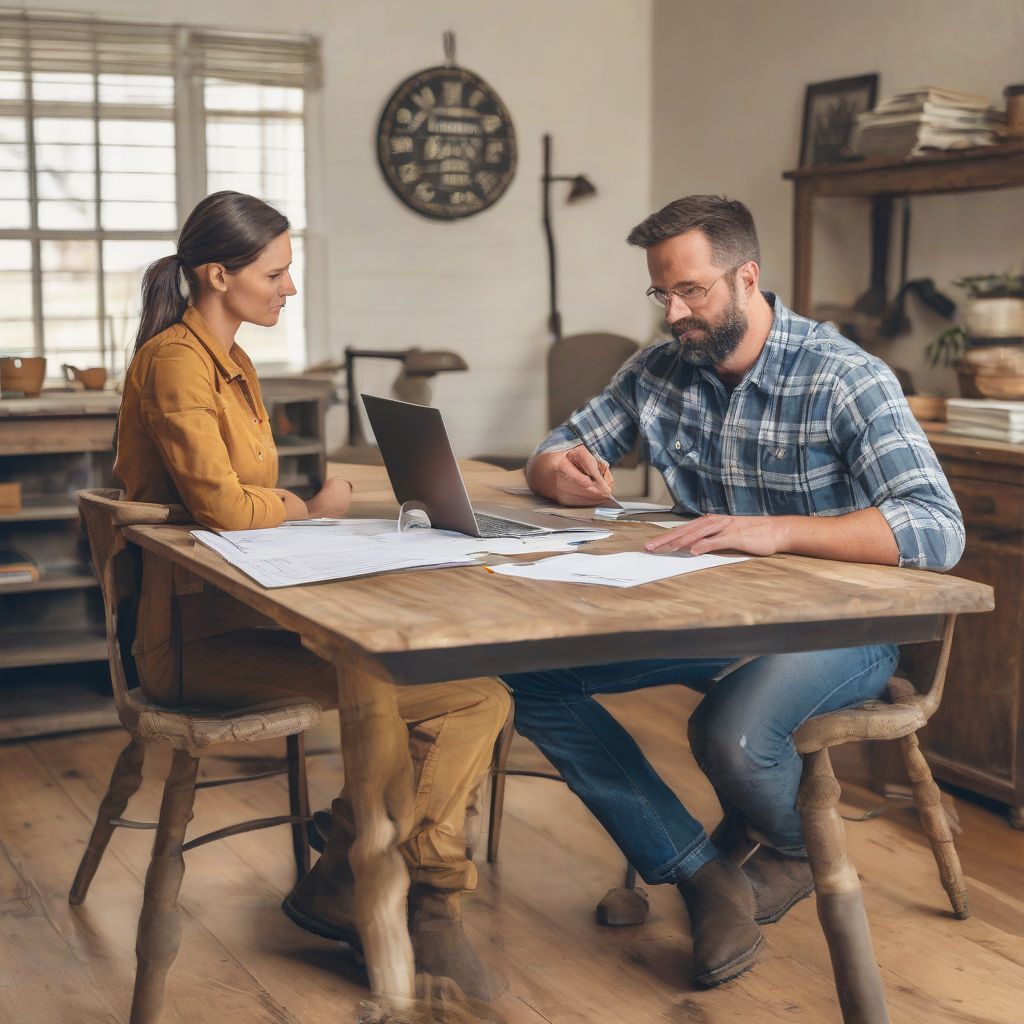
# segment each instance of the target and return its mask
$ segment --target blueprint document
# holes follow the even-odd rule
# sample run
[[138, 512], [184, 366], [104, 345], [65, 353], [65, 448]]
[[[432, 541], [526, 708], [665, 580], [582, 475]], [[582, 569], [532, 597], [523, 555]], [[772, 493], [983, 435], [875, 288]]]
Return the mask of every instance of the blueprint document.
[[275, 528], [217, 533], [203, 530], [192, 531], [193, 537], [268, 589], [396, 571], [476, 564], [478, 553], [516, 554], [576, 550], [572, 545], [609, 536], [607, 531], [592, 531], [567, 534], [546, 534], [525, 538], [474, 538], [448, 531], [420, 528], [399, 532], [396, 520], [310, 520], [287, 523]]

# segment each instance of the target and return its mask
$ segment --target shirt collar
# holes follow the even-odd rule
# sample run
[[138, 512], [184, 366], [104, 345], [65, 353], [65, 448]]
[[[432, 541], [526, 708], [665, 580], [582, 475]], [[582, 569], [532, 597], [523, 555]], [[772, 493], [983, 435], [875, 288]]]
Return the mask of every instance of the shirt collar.
[[752, 385], [763, 389], [761, 381], [767, 374], [769, 381], [778, 377], [785, 349], [785, 340], [792, 334], [792, 323], [794, 315], [779, 299], [773, 292], [762, 291], [763, 296], [773, 308], [773, 320], [762, 350], [754, 364], [740, 383], [748, 382]]
[[222, 347], [215, 340], [201, 315], [194, 307], [190, 306], [186, 310], [182, 317], [182, 321], [193, 333], [210, 355], [219, 371], [228, 382], [239, 377], [244, 377], [244, 372], [232, 358], [224, 352]]

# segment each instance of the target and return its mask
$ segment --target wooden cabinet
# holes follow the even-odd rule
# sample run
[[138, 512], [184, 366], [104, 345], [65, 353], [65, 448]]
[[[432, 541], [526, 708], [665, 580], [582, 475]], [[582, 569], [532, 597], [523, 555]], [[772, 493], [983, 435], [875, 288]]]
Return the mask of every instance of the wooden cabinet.
[[942, 705], [921, 735], [922, 746], [936, 777], [1010, 805], [1011, 823], [1024, 828], [1024, 446], [954, 436], [941, 425], [931, 425], [927, 431], [963, 513], [968, 533], [964, 556], [952, 574], [991, 585], [995, 592], [995, 611], [985, 615], [961, 617], [958, 621]]
[[[39, 581], [0, 585], [0, 739], [110, 725], [116, 723], [105, 666], [107, 657], [102, 601], [78, 518], [76, 492], [81, 489], [114, 486], [112, 442], [120, 396], [112, 392], [44, 393], [40, 398], [0, 400], [0, 483], [20, 484], [21, 509], [0, 513], [0, 547], [12, 546], [35, 561], [43, 569]], [[269, 378], [262, 381], [265, 402], [278, 440], [281, 484], [309, 497], [320, 485], [327, 473], [323, 418], [332, 387], [322, 381], [299, 378]]]

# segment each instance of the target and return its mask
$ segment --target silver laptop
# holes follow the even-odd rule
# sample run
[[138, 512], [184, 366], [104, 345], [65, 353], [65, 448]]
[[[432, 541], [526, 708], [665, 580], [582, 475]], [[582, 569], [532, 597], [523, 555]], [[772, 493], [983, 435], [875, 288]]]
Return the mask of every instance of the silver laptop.
[[432, 526], [477, 537], [507, 537], [526, 536], [571, 528], [572, 524], [556, 516], [492, 503], [471, 504], [459, 466], [439, 409], [362, 394], [362, 399], [383, 458], [394, 493], [399, 502], [418, 501], [426, 507]]

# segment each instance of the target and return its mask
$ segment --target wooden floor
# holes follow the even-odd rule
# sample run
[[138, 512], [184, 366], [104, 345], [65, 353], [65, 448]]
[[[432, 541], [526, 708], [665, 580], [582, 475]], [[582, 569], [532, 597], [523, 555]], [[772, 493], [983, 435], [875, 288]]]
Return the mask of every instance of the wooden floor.
[[[811, 901], [804, 901], [781, 922], [766, 928], [766, 953], [754, 971], [717, 991], [696, 991], [688, 980], [690, 951], [682, 905], [673, 888], [654, 889], [650, 920], [641, 928], [612, 930], [594, 924], [593, 905], [610, 884], [619, 884], [623, 862], [601, 830], [561, 783], [513, 778], [508, 787], [500, 866], [480, 865], [480, 888], [466, 907], [470, 930], [485, 956], [510, 980], [499, 1006], [509, 1024], [650, 1022], [654, 1024], [770, 1024], [839, 1021], [828, 959]], [[110, 1024], [127, 1021], [134, 970], [134, 932], [152, 833], [118, 831], [83, 908], [69, 908], [66, 893], [123, 735], [111, 730], [0, 746], [0, 1020], [5, 1024]], [[894, 1024], [1020, 1024], [1024, 1019], [1024, 833], [1013, 832], [996, 811], [957, 797], [964, 834], [959, 841], [974, 914], [965, 922], [954, 921], [912, 814], [900, 812], [848, 825], [852, 856], [864, 879], [867, 907]], [[334, 1024], [355, 1019], [364, 991], [359, 973], [336, 946], [295, 929], [277, 908], [293, 877], [289, 833], [282, 829], [218, 842], [190, 853], [181, 902], [185, 910], [182, 949], [169, 980], [165, 1024]], [[685, 749], [685, 720], [696, 698], [676, 687], [609, 700], [698, 818], [713, 824], [717, 804]], [[247, 817], [285, 812], [286, 790], [277, 779], [201, 792], [192, 835]], [[284, 746], [234, 747], [204, 761], [204, 776], [262, 769]], [[315, 804], [324, 807], [339, 786], [340, 757], [335, 750], [309, 761]], [[151, 818], [168, 758], [157, 751], [148, 765], [149, 780], [129, 808], [129, 817]], [[872, 794], [848, 784], [843, 811], [854, 814], [879, 802]], [[511, 757], [517, 766], [539, 766], [539, 754], [519, 739]], [[312, 736], [312, 746], [334, 746], [329, 731]], [[856, 756], [846, 759], [849, 774], [858, 771]]]

